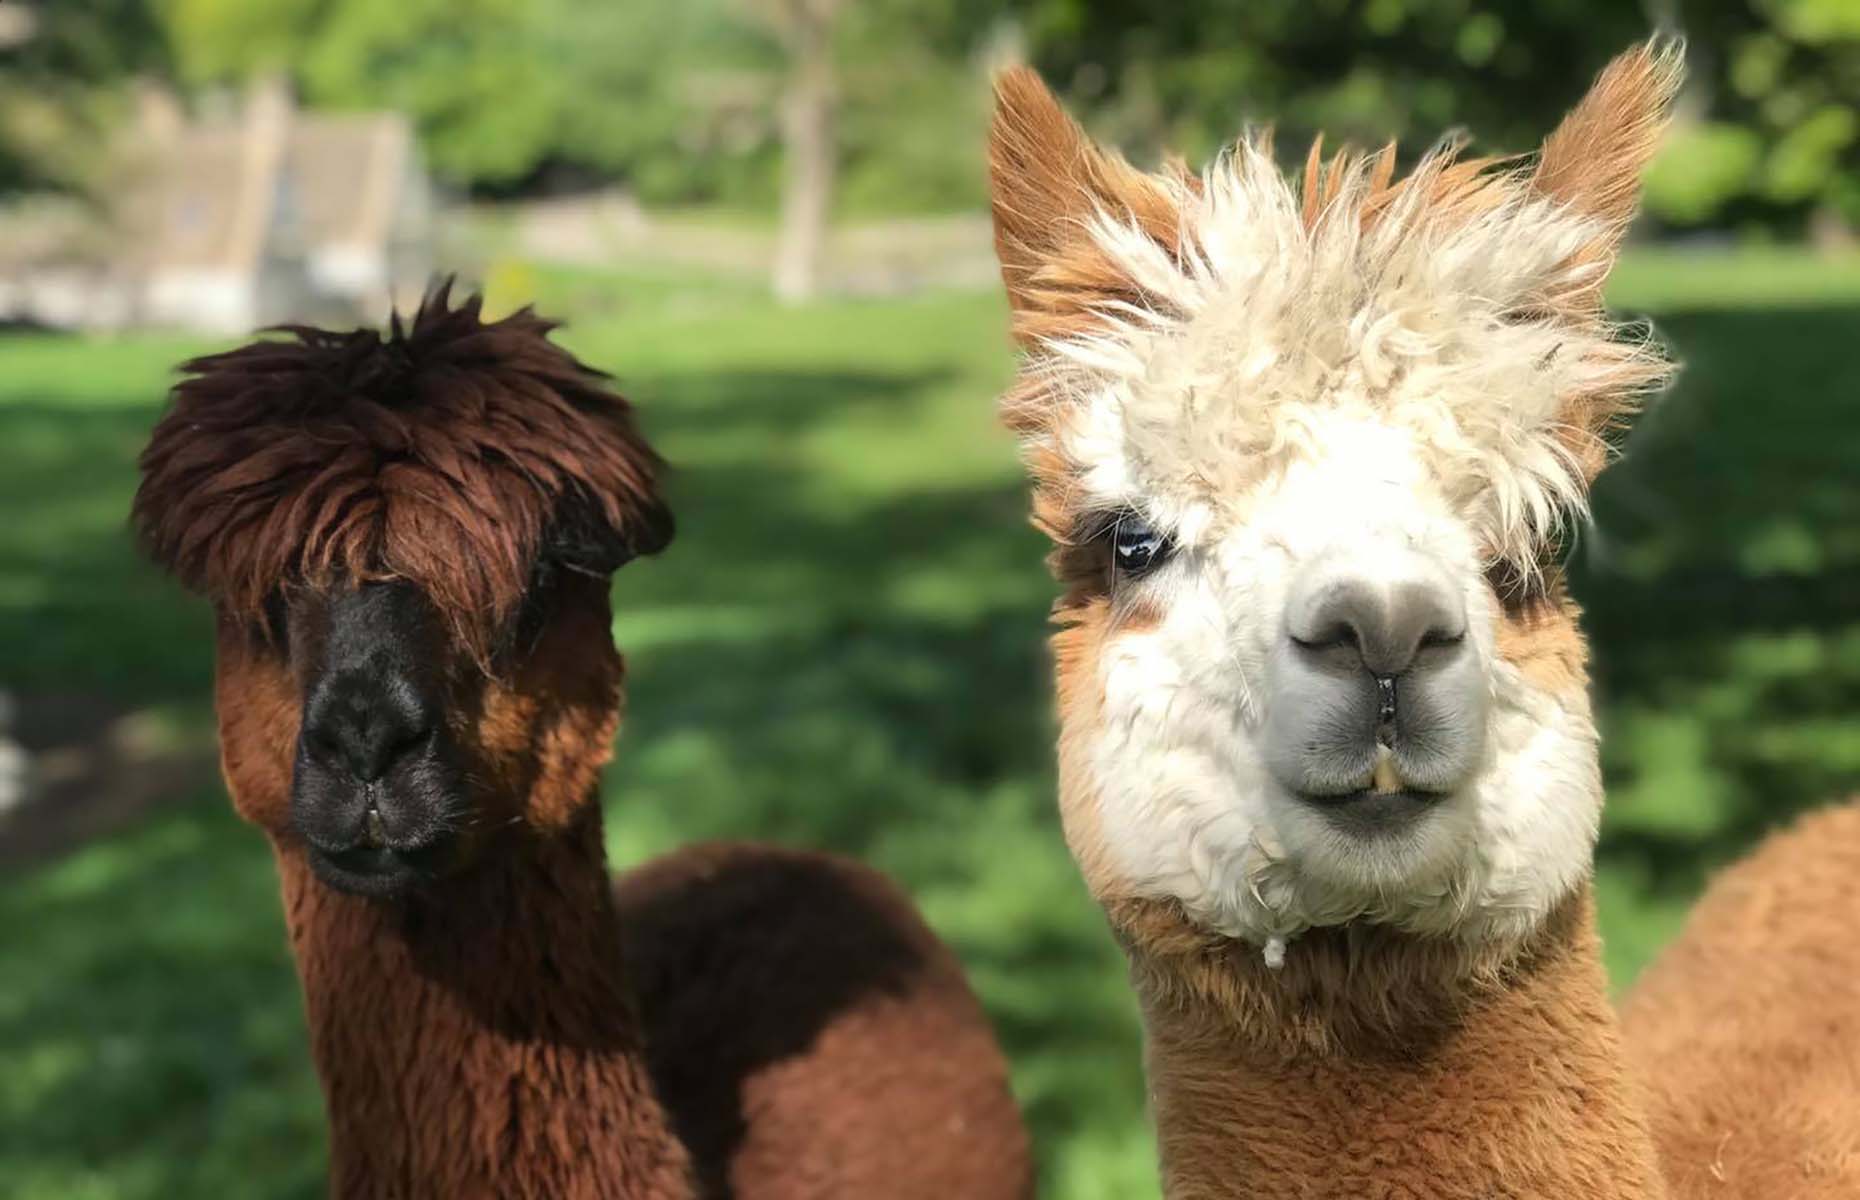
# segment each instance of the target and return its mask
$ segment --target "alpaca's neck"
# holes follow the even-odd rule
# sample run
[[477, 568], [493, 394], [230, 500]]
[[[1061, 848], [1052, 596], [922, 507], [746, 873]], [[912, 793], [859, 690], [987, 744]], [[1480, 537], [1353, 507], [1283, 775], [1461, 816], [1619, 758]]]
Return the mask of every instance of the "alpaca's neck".
[[347, 1197], [637, 1197], [641, 1200], [683, 1200], [691, 1195], [685, 1156], [652, 1089], [627, 988], [595, 806], [571, 833], [524, 843], [413, 900], [393, 905], [339, 895], [316, 881], [296, 848], [278, 848], [288, 923], [306, 999], [312, 1043], [331, 1118], [331, 1193]]
[[1648, 1198], [1663, 1195], [1637, 1097], [1624, 1079], [1612, 1011], [1607, 1000], [1587, 890], [1564, 903], [1520, 959], [1479, 983], [1456, 975], [1449, 949], [1373, 930], [1315, 931], [1290, 947], [1284, 969], [1275, 973], [1243, 947], [1195, 948], [1162, 910], [1113, 912], [1130, 943], [1146, 1020], [1148, 1063], [1168, 1200], [1409, 1197], [1461, 1200], [1519, 1197]]

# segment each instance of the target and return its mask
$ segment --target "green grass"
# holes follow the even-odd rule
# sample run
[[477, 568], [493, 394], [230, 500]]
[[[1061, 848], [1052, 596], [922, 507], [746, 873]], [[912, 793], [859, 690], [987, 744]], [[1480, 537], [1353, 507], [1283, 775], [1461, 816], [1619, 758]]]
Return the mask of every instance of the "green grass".
[[[501, 284], [574, 319], [565, 340], [621, 377], [673, 463], [679, 539], [664, 558], [627, 567], [615, 584], [617, 634], [631, 661], [631, 714], [606, 791], [615, 857], [627, 864], [699, 836], [748, 836], [833, 847], [898, 875], [961, 954], [1006, 1042], [1043, 1159], [1044, 1194], [1066, 1200], [1155, 1195], [1135, 1023], [1120, 961], [1063, 850], [1054, 818], [1044, 614], [1050, 595], [1009, 440], [995, 428], [989, 402], [1010, 371], [995, 297], [951, 295], [780, 312], [737, 284], [518, 270]], [[1650, 416], [1597, 495], [1598, 529], [1576, 552], [1576, 583], [1594, 635], [1612, 795], [1598, 879], [1611, 972], [1626, 982], [1674, 930], [1705, 872], [1790, 814], [1860, 782], [1860, 446], [1860, 273], [1783, 254], [1704, 261], [1662, 254], [1629, 262], [1615, 294], [1620, 305], [1649, 310], [1691, 368], [1677, 393]], [[119, 835], [0, 881], [0, 1192], [21, 1197], [313, 1196], [321, 1192], [322, 1118], [263, 843], [210, 790]], [[163, 707], [189, 728], [205, 725], [210, 667], [207, 614], [137, 561], [122, 531], [137, 449], [158, 410], [169, 364], [198, 347], [167, 340], [0, 340], [0, 681], [30, 691], [85, 691]]]

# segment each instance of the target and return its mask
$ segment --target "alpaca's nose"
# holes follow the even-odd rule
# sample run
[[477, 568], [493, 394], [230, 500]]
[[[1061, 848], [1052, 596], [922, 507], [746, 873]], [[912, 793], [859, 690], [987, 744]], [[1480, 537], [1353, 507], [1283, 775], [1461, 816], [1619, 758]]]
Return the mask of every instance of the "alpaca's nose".
[[389, 674], [349, 671], [324, 680], [307, 707], [303, 735], [307, 752], [327, 768], [340, 770], [358, 782], [371, 783], [381, 780], [396, 764], [431, 741], [437, 725], [435, 709], [408, 680]]
[[1324, 803], [1369, 792], [1430, 796], [1453, 791], [1471, 775], [1484, 745], [1488, 688], [1468, 628], [1465, 592], [1437, 559], [1406, 547], [1360, 546], [1317, 558], [1298, 574], [1289, 593], [1281, 644], [1274, 650], [1268, 700], [1267, 747], [1269, 765], [1282, 784], [1303, 798]]
[[471, 811], [462, 752], [445, 717], [452, 696], [445, 667], [450, 644], [432, 606], [414, 586], [401, 581], [382, 581], [319, 596], [291, 635], [293, 666], [303, 681], [302, 716], [289, 805], [290, 827], [304, 842], [311, 867], [324, 882], [341, 891], [380, 897], [398, 895], [456, 869], [465, 850], [459, 821]]
[[1377, 678], [1392, 679], [1412, 670], [1436, 666], [1449, 655], [1423, 655], [1425, 651], [1454, 649], [1463, 641], [1466, 624], [1464, 602], [1439, 570], [1417, 555], [1392, 577], [1378, 577], [1347, 571], [1320, 572], [1301, 581], [1288, 608], [1288, 636], [1301, 647], [1339, 659], [1347, 666], [1358, 666]]

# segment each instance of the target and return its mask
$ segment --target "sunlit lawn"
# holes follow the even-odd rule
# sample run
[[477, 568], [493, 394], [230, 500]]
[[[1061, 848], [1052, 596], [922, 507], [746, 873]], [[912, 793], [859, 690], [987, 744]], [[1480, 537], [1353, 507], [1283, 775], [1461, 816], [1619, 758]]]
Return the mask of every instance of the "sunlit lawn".
[[[586, 358], [619, 374], [678, 473], [673, 489], [681, 532], [665, 558], [628, 567], [616, 582], [617, 632], [631, 662], [631, 714], [607, 789], [615, 858], [626, 864], [698, 836], [754, 836], [831, 847], [869, 859], [904, 880], [966, 962], [1008, 1046], [1044, 1161], [1045, 1194], [1067, 1200], [1154, 1195], [1135, 1026], [1119, 960], [1064, 854], [1052, 814], [1041, 541], [1027, 528], [1011, 445], [994, 427], [989, 402], [1010, 368], [995, 297], [958, 295], [780, 311], [733, 287], [585, 273], [522, 274]], [[1860, 781], [1860, 352], [1860, 270], [1774, 254], [1728, 261], [1642, 256], [1623, 272], [1617, 303], [1651, 308], [1691, 369], [1598, 495], [1599, 531], [1578, 551], [1578, 585], [1595, 637], [1613, 793], [1599, 879], [1611, 970], [1626, 981], [1672, 931], [1705, 871], [1788, 813]], [[265, 851], [206, 784], [199, 795], [103, 842], [0, 882], [0, 1195], [32, 1197], [308, 1196], [321, 1192], [321, 1114]], [[27, 692], [97, 692], [166, 708], [182, 729], [206, 729], [207, 615], [137, 562], [122, 533], [134, 461], [183, 341], [0, 340], [0, 683]]]

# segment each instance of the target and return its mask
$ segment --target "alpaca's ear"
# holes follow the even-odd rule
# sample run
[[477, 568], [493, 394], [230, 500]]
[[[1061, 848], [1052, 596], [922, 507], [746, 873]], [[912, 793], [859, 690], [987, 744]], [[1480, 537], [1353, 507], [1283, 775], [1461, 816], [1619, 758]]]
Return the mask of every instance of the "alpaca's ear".
[[996, 249], [1013, 313], [1015, 336], [1025, 344], [1082, 331], [1107, 302], [1130, 299], [1135, 286], [1092, 238], [1089, 225], [1102, 214], [1122, 223], [1133, 223], [1173, 252], [1179, 237], [1179, 206], [1166, 185], [1092, 143], [1031, 68], [1017, 67], [1004, 72], [996, 81], [996, 103], [989, 141], [990, 185]]
[[675, 525], [669, 508], [656, 495], [630, 509], [622, 526], [616, 527], [603, 514], [602, 507], [585, 496], [572, 493], [560, 504], [548, 531], [546, 551], [551, 560], [584, 574], [609, 575], [635, 558], [660, 553], [672, 540]]
[[1595, 292], [1638, 208], [1641, 173], [1656, 152], [1683, 75], [1683, 46], [1676, 41], [1653, 39], [1622, 54], [1606, 65], [1587, 94], [1544, 142], [1532, 180], [1535, 189], [1596, 221], [1601, 232], [1580, 257], [1596, 277]]

